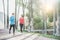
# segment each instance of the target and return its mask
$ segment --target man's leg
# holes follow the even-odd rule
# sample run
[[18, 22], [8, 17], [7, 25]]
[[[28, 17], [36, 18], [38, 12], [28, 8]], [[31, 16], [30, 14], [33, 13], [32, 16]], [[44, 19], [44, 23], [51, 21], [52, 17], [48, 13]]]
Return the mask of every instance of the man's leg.
[[11, 31], [12, 25], [10, 25], [9, 32], [10, 35]]
[[15, 25], [13, 25], [13, 34], [15, 34]]

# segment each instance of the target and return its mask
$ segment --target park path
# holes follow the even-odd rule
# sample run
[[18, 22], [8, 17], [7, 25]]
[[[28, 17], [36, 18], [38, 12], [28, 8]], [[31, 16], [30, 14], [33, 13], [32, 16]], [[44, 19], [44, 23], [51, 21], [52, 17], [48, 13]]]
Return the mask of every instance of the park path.
[[[30, 33], [22, 32], [24, 33], [18, 32], [16, 32], [15, 35], [11, 34], [7, 34], [9, 33], [4, 30], [0, 30], [0, 40], [57, 40], [55, 39], [49, 38], [41, 36], [37, 36], [39, 35], [34, 33]], [[4, 35], [4, 33], [5, 33], [5, 34]]]

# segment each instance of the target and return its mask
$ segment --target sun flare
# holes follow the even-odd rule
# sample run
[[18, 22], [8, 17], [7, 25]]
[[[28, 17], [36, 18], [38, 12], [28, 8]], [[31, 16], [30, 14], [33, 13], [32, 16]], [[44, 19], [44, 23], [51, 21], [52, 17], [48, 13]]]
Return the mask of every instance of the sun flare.
[[46, 12], [50, 12], [54, 10], [54, 7], [56, 3], [56, 0], [43, 0], [43, 10]]

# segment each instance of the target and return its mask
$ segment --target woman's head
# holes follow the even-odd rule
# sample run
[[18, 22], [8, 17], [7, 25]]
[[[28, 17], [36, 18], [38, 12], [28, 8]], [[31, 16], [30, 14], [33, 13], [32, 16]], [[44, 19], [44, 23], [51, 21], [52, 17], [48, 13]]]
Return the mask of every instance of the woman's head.
[[21, 17], [24, 17], [24, 15], [21, 15]]

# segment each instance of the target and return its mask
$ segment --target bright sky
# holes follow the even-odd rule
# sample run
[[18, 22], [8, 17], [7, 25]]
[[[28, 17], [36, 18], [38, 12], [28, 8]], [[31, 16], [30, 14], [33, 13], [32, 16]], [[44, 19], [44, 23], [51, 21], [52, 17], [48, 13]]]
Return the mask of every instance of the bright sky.
[[42, 7], [44, 11], [46, 11], [53, 10], [54, 6], [57, 2], [57, 0], [41, 0], [42, 4]]
[[[15, 0], [8, 0], [10, 1], [9, 4], [9, 13], [15, 12]], [[3, 12], [3, 5], [2, 0], [0, 0], [0, 12]], [[4, 0], [5, 4], [4, 2], [5, 6], [5, 13], [7, 10], [7, 0]]]
[[3, 11], [3, 9], [2, 0], [0, 0], [0, 11], [4, 12]]
[[[54, 4], [59, 0], [41, 0], [43, 9], [48, 10], [52, 9], [54, 6]], [[15, 0], [9, 0], [9, 12], [10, 14], [14, 12], [15, 12]], [[3, 7], [2, 0], [0, 0], [0, 11], [3, 12]], [[8, 10], [6, 9], [7, 7], [6, 3], [7, 5], [7, 0], [5, 0], [5, 10]], [[22, 7], [20, 7], [20, 11], [19, 11], [21, 15], [22, 13]]]

